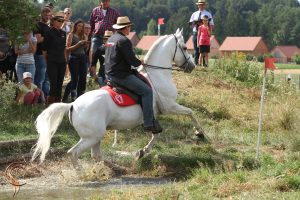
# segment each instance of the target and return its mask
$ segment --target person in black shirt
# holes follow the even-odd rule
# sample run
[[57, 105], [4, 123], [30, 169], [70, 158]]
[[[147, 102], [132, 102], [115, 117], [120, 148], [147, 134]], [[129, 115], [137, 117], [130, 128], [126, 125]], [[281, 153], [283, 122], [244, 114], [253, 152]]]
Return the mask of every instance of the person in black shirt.
[[114, 35], [109, 38], [106, 45], [105, 58], [105, 72], [109, 81], [120, 86], [125, 88], [137, 94], [141, 97], [143, 114], [144, 124], [144, 131], [150, 131], [155, 134], [162, 132], [162, 129], [158, 122], [159, 121], [154, 120], [153, 107], [153, 93], [151, 87], [144, 82], [135, 75], [137, 73], [135, 69], [132, 69], [132, 66], [137, 67], [144, 63], [138, 59], [137, 59], [133, 50], [131, 41], [126, 37], [130, 32], [132, 24], [127, 16], [122, 17], [118, 17], [117, 24], [114, 24], [113, 27], [116, 31]]
[[52, 103], [61, 101], [62, 83], [63, 85], [64, 76], [66, 68], [66, 34], [61, 28], [62, 24], [64, 21], [64, 14], [59, 12], [60, 13], [55, 14], [51, 20], [52, 26], [45, 36], [44, 41], [44, 48], [43, 53], [47, 63], [47, 73], [49, 78], [50, 84], [50, 91], [49, 95], [47, 99], [47, 105], [50, 105]]
[[[105, 31], [105, 33], [103, 37], [103, 40], [104, 44], [103, 44], [99, 47], [96, 49], [95, 53], [92, 54], [91, 72], [91, 76], [97, 81], [100, 86], [106, 85], [105, 84], [105, 79], [106, 81], [105, 74], [104, 63], [104, 59], [103, 55], [105, 55], [105, 48], [106, 50], [105, 43], [106, 43], [108, 38], [113, 35], [113, 32], [111, 31]], [[96, 65], [98, 61], [99, 59], [100, 66], [98, 74], [98, 78], [96, 75]]]
[[37, 48], [36, 52], [34, 56], [35, 62], [36, 72], [35, 70], [34, 84], [38, 86], [37, 87], [41, 89], [46, 97], [49, 95], [49, 84], [47, 80], [46, 73], [46, 68], [47, 68], [45, 59], [42, 52], [43, 47], [43, 43], [45, 35], [50, 29], [48, 25], [50, 18], [51, 20], [52, 14], [50, 8], [46, 7], [44, 7], [41, 12], [41, 21], [37, 23], [36, 28], [34, 31], [34, 33], [37, 39]]

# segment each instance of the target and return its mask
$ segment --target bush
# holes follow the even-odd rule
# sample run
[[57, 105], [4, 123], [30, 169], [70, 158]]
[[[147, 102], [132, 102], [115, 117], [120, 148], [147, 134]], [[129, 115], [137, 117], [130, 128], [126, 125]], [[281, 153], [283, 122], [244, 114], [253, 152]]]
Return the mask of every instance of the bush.
[[296, 64], [300, 64], [300, 55], [299, 54], [295, 54], [297, 55], [293, 56], [293, 60]]
[[261, 81], [260, 71], [260, 65], [254, 62], [247, 62], [246, 60], [246, 56], [240, 55], [242, 54], [235, 53], [228, 57], [224, 57], [219, 59], [215, 61], [213, 65], [213, 69], [220, 70], [224, 72], [228, 75], [234, 78], [239, 81], [243, 82], [250, 86], [255, 86], [260, 85]]
[[254, 56], [252, 55], [247, 54], [246, 57], [247, 62], [248, 61], [252, 61], [254, 58]]

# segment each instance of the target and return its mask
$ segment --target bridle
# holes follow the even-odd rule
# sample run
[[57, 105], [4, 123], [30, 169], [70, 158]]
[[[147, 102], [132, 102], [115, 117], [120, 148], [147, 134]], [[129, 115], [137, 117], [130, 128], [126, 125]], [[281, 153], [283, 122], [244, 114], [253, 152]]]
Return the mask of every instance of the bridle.
[[150, 65], [145, 63], [144, 66], [154, 69], [158, 69], [171, 70], [182, 71], [186, 71], [188, 66], [188, 61], [190, 60], [190, 56], [187, 58], [182, 47], [180, 46], [182, 45], [178, 45], [178, 41], [177, 37], [173, 34], [172, 35], [174, 36], [175, 40], [175, 46], [176, 46], [172, 61], [176, 60], [175, 59], [175, 58], [177, 52], [178, 47], [179, 48], [183, 55], [185, 59], [184, 63], [177, 68], [169, 67], [168, 68], [152, 65]]

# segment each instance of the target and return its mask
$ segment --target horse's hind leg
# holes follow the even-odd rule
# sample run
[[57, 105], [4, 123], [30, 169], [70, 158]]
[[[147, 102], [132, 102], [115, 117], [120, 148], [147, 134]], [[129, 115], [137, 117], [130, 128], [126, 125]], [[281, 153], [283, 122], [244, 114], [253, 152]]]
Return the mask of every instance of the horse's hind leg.
[[157, 134], [152, 134], [152, 137], [148, 144], [142, 149], [141, 148], [138, 152], [137, 150], [135, 157], [136, 155], [136, 159], [138, 159], [142, 158], [145, 154], [149, 153], [153, 146], [157, 136]]
[[79, 142], [68, 151], [68, 153], [70, 156], [72, 163], [75, 168], [79, 168], [80, 166], [78, 164], [78, 158], [82, 152], [93, 146], [97, 143], [99, 142], [99, 140], [95, 138], [81, 138]]
[[98, 142], [94, 145], [92, 146], [91, 151], [91, 157], [97, 162], [101, 161], [102, 158], [101, 153], [100, 147], [101, 145], [101, 141]]

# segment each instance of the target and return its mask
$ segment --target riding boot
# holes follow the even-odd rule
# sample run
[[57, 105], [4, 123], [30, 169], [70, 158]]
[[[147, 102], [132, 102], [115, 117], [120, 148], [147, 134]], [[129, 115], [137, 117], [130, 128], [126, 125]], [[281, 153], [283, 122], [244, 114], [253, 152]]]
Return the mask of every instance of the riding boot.
[[53, 102], [54, 104], [56, 100], [56, 97], [50, 96], [48, 96], [46, 102], [46, 107], [50, 106]]

